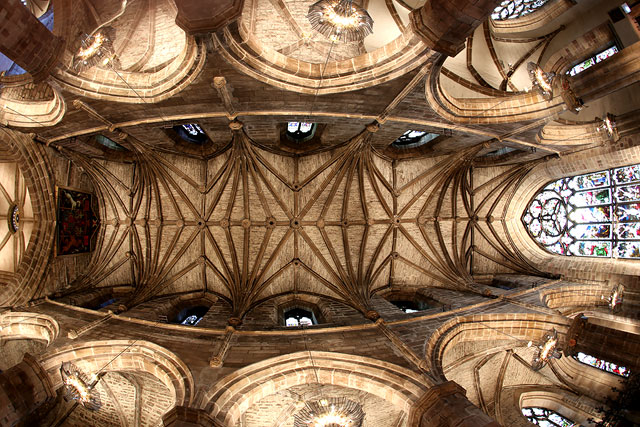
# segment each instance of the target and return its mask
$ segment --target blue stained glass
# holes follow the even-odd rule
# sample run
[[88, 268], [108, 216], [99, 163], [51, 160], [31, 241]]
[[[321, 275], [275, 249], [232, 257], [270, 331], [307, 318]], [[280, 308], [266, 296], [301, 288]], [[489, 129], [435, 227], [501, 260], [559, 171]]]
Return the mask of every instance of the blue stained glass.
[[577, 239], [611, 239], [611, 224], [578, 224], [569, 230], [569, 234], [573, 237]]
[[546, 250], [555, 254], [570, 256], [633, 258], [640, 258], [640, 164], [589, 173], [573, 177], [563, 178], [547, 184], [532, 200], [523, 215], [522, 220], [530, 235]]
[[297, 131], [300, 124], [299, 122], [288, 122], [287, 130], [292, 133]]
[[616, 216], [619, 221], [640, 221], [640, 203], [636, 203], [633, 204], [618, 205], [616, 209]]
[[630, 183], [636, 181], [640, 181], [640, 165], [632, 165], [626, 167], [618, 168], [614, 169], [613, 173], [614, 179], [617, 184], [626, 183]]
[[620, 366], [602, 359], [599, 359], [593, 356], [581, 352], [577, 352], [579, 353], [573, 357], [580, 362], [610, 373], [621, 376], [626, 377], [630, 376], [630, 370], [623, 366]]

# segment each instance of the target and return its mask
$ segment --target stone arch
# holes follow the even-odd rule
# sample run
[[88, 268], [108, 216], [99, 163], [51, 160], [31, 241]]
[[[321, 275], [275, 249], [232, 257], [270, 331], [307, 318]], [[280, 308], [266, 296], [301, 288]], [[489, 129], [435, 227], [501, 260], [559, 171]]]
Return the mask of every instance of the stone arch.
[[516, 389], [513, 394], [516, 401], [518, 410], [524, 407], [541, 407], [549, 409], [558, 413], [581, 425], [589, 425], [588, 418], [598, 418], [598, 414], [596, 407], [599, 403], [585, 395], [575, 395], [558, 387], [547, 386], [534, 389], [531, 387], [524, 387]]
[[39, 360], [42, 365], [49, 375], [55, 388], [61, 387], [62, 382], [59, 371], [62, 362], [71, 362], [89, 374], [102, 370], [108, 372], [114, 371], [121, 372], [144, 372], [152, 375], [165, 385], [173, 395], [175, 400], [172, 404], [188, 406], [194, 397], [195, 389], [194, 379], [188, 367], [177, 355], [162, 347], [147, 341], [113, 340], [89, 341], [58, 348], [41, 356]]
[[338, 353], [309, 351], [294, 353], [269, 359], [243, 368], [218, 381], [215, 385], [205, 392], [201, 407], [214, 418], [226, 425], [234, 425], [244, 411], [263, 397], [287, 388], [316, 381], [316, 373], [320, 383], [360, 389], [374, 393], [409, 413], [410, 409], [430, 386], [424, 378], [405, 368], [386, 362], [370, 358]]
[[48, 126], [53, 126], [61, 121], [67, 110], [66, 102], [58, 89], [44, 82], [36, 84], [29, 83], [19, 87], [10, 87], [2, 91], [0, 101], [3, 106], [1, 116], [1, 120], [5, 125], [10, 126], [26, 128], [30, 128]]
[[55, 340], [59, 333], [59, 327], [58, 322], [49, 315], [27, 312], [6, 312], [0, 315], [0, 337], [4, 340], [27, 339], [37, 340], [45, 342], [47, 346]]
[[[584, 153], [571, 155], [539, 164], [521, 181], [506, 209], [505, 228], [524, 257], [540, 270], [556, 274], [565, 274], [569, 271], [613, 274], [640, 275], [640, 264], [634, 260], [616, 259], [611, 258], [603, 259], [567, 257], [546, 252], [531, 238], [522, 222], [521, 217], [531, 200], [544, 185], [559, 178], [577, 175], [584, 173], [632, 164], [640, 162], [640, 147], [636, 146], [622, 149], [615, 149], [607, 147], [590, 151], [588, 155]], [[620, 140], [621, 146], [633, 145], [635, 137], [625, 137]]]
[[425, 356], [427, 365], [435, 377], [441, 380], [446, 380], [442, 363], [445, 355], [454, 345], [462, 342], [487, 341], [499, 339], [504, 340], [513, 340], [513, 348], [530, 340], [538, 340], [550, 329], [555, 328], [561, 336], [567, 333], [570, 324], [569, 320], [560, 316], [546, 315], [534, 313], [495, 313], [493, 314], [458, 316], [450, 320], [437, 329], [425, 343]]
[[510, 19], [497, 21], [490, 19], [492, 31], [498, 34], [514, 34], [532, 31], [549, 23], [575, 5], [571, 0], [549, 0], [549, 2], [539, 9], [527, 15], [514, 19]]
[[25, 183], [31, 197], [33, 217], [38, 219], [33, 226], [30, 241], [15, 273], [0, 273], [0, 302], [0, 306], [14, 306], [26, 303], [37, 293], [42, 283], [42, 279], [50, 259], [55, 239], [54, 226], [56, 215], [54, 197], [54, 173], [43, 147], [32, 140], [29, 135], [22, 134], [5, 128], [0, 128], [0, 138], [4, 146], [0, 150], [0, 158], [16, 162], [24, 177]]
[[323, 64], [316, 64], [303, 61], [285, 55], [265, 45], [251, 32], [246, 22], [234, 22], [220, 32], [212, 35], [213, 41], [223, 58], [238, 70], [262, 82], [284, 89], [301, 93], [321, 95], [363, 89], [400, 77], [423, 65], [435, 55], [409, 27], [391, 42], [371, 52], [365, 53], [353, 58], [329, 62], [322, 79]]
[[434, 65], [425, 85], [425, 94], [427, 102], [432, 109], [446, 119], [458, 124], [477, 123], [511, 123], [544, 118], [556, 113], [562, 112], [565, 108], [564, 100], [558, 95], [549, 101], [536, 91], [524, 92], [508, 92], [476, 85], [469, 85], [470, 93], [476, 93], [478, 97], [457, 98], [447, 91], [448, 82], [459, 81], [460, 77], [442, 68], [447, 57], [441, 57]]

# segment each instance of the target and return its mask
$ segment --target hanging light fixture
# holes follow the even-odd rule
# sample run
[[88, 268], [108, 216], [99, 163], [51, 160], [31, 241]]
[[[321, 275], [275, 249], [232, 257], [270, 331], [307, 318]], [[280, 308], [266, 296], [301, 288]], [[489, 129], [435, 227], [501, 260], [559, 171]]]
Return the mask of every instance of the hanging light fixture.
[[[612, 288], [610, 295], [606, 298], [609, 308], [614, 311], [622, 304], [623, 300], [623, 294], [624, 288], [622, 284], [617, 284]], [[601, 299], [606, 299], [603, 295]]]
[[353, 3], [353, 0], [320, 0], [310, 6], [307, 17], [313, 29], [319, 32], [333, 41], [354, 42], [360, 41], [373, 32], [373, 20], [365, 9]]
[[105, 65], [116, 60], [116, 54], [113, 45], [113, 41], [115, 37], [115, 30], [111, 27], [105, 27], [92, 35], [86, 35], [82, 41], [82, 45], [73, 58], [73, 68], [77, 71], [82, 71], [99, 64]]
[[311, 402], [306, 402], [304, 407], [300, 411], [294, 415], [294, 427], [361, 427], [364, 419], [364, 413], [360, 404], [342, 397], [338, 398], [327, 398]]
[[607, 135], [611, 141], [616, 142], [620, 139], [614, 115], [607, 113], [603, 119], [601, 124], [596, 129], [598, 132], [603, 131], [607, 133]]
[[69, 362], [66, 362], [61, 365], [60, 371], [64, 387], [66, 399], [75, 400], [86, 408], [92, 411], [97, 411], [101, 406], [100, 396], [95, 387], [100, 377], [96, 376], [92, 380], [83, 372], [73, 364]]
[[534, 371], [540, 370], [543, 367], [553, 358], [560, 358], [562, 353], [557, 349], [558, 345], [558, 338], [556, 329], [553, 329], [546, 333], [541, 343], [537, 347], [537, 351], [533, 358], [532, 364], [531, 364]]
[[538, 88], [541, 92], [544, 98], [548, 100], [553, 99], [553, 88], [552, 86], [555, 73], [548, 73], [543, 70], [540, 66], [533, 62], [529, 62], [527, 66], [530, 78], [534, 86]]

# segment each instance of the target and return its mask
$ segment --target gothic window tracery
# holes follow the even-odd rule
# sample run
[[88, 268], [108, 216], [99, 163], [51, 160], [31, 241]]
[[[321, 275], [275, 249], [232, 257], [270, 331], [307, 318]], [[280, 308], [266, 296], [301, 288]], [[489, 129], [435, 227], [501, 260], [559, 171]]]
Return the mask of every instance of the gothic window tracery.
[[548, 0], [506, 0], [493, 10], [491, 17], [494, 20], [503, 20], [519, 18], [535, 11], [546, 4]]
[[580, 352], [578, 352], [576, 356], [572, 356], [577, 360], [582, 363], [596, 368], [604, 371], [610, 373], [624, 377], [628, 377], [630, 375], [630, 371], [626, 367], [617, 365], [602, 359], [599, 359], [593, 356]]
[[304, 326], [310, 326], [318, 323], [315, 321], [315, 317], [312, 311], [302, 308], [297, 307], [288, 310], [284, 312], [285, 326], [289, 327]]
[[546, 250], [552, 253], [568, 256], [605, 257], [624, 258], [640, 258], [640, 165], [632, 165], [557, 180], [548, 184], [536, 195], [523, 215], [522, 220], [530, 235], [536, 241]]
[[526, 407], [522, 409], [522, 414], [527, 418], [530, 423], [544, 427], [580, 427], [580, 425], [559, 414], [556, 412], [545, 408], [535, 407]]
[[426, 143], [440, 136], [439, 134], [431, 133], [424, 131], [408, 130], [405, 132], [392, 143], [393, 146], [399, 148], [412, 148], [417, 147]]
[[201, 144], [205, 143], [209, 139], [205, 131], [197, 124], [193, 123], [191, 124], [185, 124], [174, 126], [173, 129], [184, 141], [195, 144]]
[[202, 319], [207, 312], [208, 312], [209, 308], [205, 306], [198, 306], [194, 307], [189, 307], [182, 310], [175, 319], [173, 323], [190, 326], [196, 326]]
[[308, 122], [287, 122], [286, 136], [295, 142], [302, 143], [310, 140], [314, 136], [316, 128], [316, 124]]

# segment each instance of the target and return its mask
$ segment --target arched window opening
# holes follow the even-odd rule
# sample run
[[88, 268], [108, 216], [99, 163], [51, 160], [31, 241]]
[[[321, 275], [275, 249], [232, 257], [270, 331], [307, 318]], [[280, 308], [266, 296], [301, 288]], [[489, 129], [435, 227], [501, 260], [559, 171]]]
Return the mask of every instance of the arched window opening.
[[578, 351], [577, 355], [572, 356], [577, 360], [582, 363], [599, 369], [603, 371], [624, 377], [628, 377], [630, 375], [630, 371], [626, 367], [617, 365], [613, 363], [595, 357]]
[[107, 300], [106, 300], [99, 304], [93, 309], [98, 310], [99, 310], [113, 304], [117, 302], [119, 300], [116, 298], [111, 298]]
[[285, 326], [290, 327], [305, 326], [309, 326], [314, 325], [318, 323], [313, 311], [304, 308], [297, 307], [286, 310], [284, 313]]
[[404, 312], [408, 314], [426, 310], [432, 308], [427, 303], [423, 301], [409, 300], [391, 300], [390, 302]]
[[295, 142], [300, 143], [306, 142], [312, 139], [315, 133], [317, 127], [315, 123], [303, 122], [288, 122], [287, 126], [286, 135], [289, 139]]
[[640, 165], [631, 165], [557, 180], [546, 185], [532, 200], [523, 215], [522, 220], [531, 237], [546, 250], [552, 253], [569, 256], [630, 258], [640, 258]]
[[439, 134], [431, 133], [424, 131], [408, 130], [405, 132], [392, 143], [392, 146], [399, 148], [415, 148], [435, 139], [440, 136]]
[[95, 139], [99, 143], [104, 146], [112, 150], [119, 151], [128, 151], [126, 148], [114, 141], [102, 135], [96, 135]]
[[491, 18], [496, 21], [501, 20], [514, 19], [522, 17], [537, 10], [546, 4], [548, 0], [506, 0], [501, 2], [501, 4], [495, 8], [491, 15]]
[[566, 74], [573, 76], [582, 72], [596, 64], [609, 58], [619, 52], [618, 46], [614, 45], [599, 53], [579, 63], [572, 67]]
[[[45, 7], [42, 9], [42, 2], [36, 2], [32, 0], [21, 0], [23, 5], [28, 8], [49, 31], [53, 31], [54, 22], [53, 5], [49, 3], [49, 1], [44, 2]], [[27, 72], [12, 60], [0, 52], [0, 77], [25, 74]]]
[[180, 312], [173, 321], [172, 323], [180, 324], [189, 326], [193, 326], [197, 325], [208, 311], [210, 307], [203, 306], [187, 307]]
[[208, 141], [208, 137], [205, 131], [197, 124], [183, 124], [172, 127], [173, 129], [180, 138], [185, 141], [190, 143], [197, 144], [201, 145]]
[[526, 407], [522, 409], [522, 414], [527, 418], [530, 423], [545, 427], [581, 427], [581, 425], [572, 421], [556, 412], [545, 408], [535, 407]]

